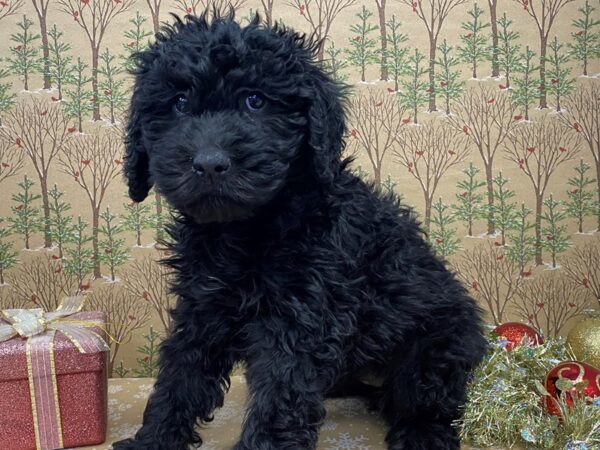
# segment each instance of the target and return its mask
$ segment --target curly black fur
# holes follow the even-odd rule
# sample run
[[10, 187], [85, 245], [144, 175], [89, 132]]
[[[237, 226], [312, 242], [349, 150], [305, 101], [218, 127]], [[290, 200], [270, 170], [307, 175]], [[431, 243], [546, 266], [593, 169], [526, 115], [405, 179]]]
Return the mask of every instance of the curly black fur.
[[[171, 333], [161, 346], [160, 372], [144, 415], [144, 424], [134, 438], [115, 444], [114, 449], [177, 450], [202, 441], [194, 430], [197, 420], [209, 422], [215, 408], [222, 406], [233, 364], [244, 360], [250, 401], [237, 450], [313, 450], [325, 412], [322, 402], [327, 395], [365, 394], [389, 423], [388, 447], [395, 450], [458, 450], [460, 441], [450, 423], [458, 417], [469, 372], [481, 360], [485, 347], [479, 309], [444, 263], [434, 256], [410, 210], [352, 174], [341, 156], [343, 149], [345, 89], [333, 81], [314, 60], [315, 43], [285, 28], [261, 26], [258, 19], [243, 28], [230, 15], [208, 20], [206, 15], [178, 21], [158, 35], [157, 42], [136, 56], [137, 68], [127, 140], [125, 172], [132, 200], [143, 201], [152, 185], [182, 214], [170, 229], [172, 256], [166, 261], [176, 273], [173, 290], [178, 296]], [[232, 163], [227, 171], [217, 176], [200, 175], [190, 168], [195, 156], [225, 153]], [[266, 100], [264, 108], [252, 112], [245, 103], [248, 96], [258, 93]], [[382, 386], [368, 386], [359, 380], [374, 373], [382, 377]], [[184, 113], [173, 106], [183, 94], [187, 100]]]

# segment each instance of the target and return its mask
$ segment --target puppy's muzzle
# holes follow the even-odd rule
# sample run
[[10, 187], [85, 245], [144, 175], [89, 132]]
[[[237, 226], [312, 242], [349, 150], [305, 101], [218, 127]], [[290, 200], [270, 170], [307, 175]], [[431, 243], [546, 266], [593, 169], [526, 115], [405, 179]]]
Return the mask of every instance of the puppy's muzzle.
[[231, 166], [231, 161], [228, 155], [223, 150], [215, 148], [201, 151], [192, 159], [192, 169], [197, 175], [211, 178], [224, 176], [229, 170]]

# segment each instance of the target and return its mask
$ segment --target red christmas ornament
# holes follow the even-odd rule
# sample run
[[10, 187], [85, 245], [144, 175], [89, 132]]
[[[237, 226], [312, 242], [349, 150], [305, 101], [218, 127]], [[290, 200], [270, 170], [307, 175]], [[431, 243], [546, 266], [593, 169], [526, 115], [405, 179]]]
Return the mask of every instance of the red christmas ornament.
[[600, 370], [586, 363], [574, 361], [562, 362], [556, 366], [547, 374], [545, 382], [545, 387], [550, 396], [544, 396], [544, 403], [548, 411], [557, 417], [561, 417], [561, 413], [558, 400], [562, 393], [562, 398], [568, 406], [573, 406], [573, 397], [584, 395], [587, 400], [592, 401], [593, 398], [600, 397]]
[[505, 347], [506, 351], [512, 351], [514, 347], [523, 343], [530, 347], [534, 347], [544, 343], [542, 336], [533, 328], [525, 324], [516, 322], [508, 322], [497, 326], [494, 330], [494, 332], [499, 338], [507, 341]]

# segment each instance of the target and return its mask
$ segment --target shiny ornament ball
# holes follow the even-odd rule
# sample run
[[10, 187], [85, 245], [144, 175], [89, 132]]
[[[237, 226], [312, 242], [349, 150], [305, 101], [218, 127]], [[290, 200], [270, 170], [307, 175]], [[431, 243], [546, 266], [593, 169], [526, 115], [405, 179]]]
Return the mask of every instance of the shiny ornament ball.
[[570, 346], [577, 360], [585, 362], [599, 369], [600, 369], [600, 312], [594, 312], [574, 326], [568, 335], [567, 342]]
[[507, 351], [511, 351], [515, 347], [521, 344], [524, 344], [530, 347], [534, 347], [544, 343], [542, 336], [533, 328], [525, 324], [516, 322], [508, 322], [497, 326], [494, 330], [494, 333], [498, 336]]
[[561, 412], [558, 400], [560, 397], [565, 402], [567, 406], [573, 406], [573, 397], [582, 395], [590, 402], [600, 397], [600, 370], [586, 363], [575, 361], [567, 361], [559, 364], [549, 371], [546, 377], [545, 384], [545, 388], [550, 395], [544, 396], [544, 403], [548, 411], [557, 417], [561, 417]]

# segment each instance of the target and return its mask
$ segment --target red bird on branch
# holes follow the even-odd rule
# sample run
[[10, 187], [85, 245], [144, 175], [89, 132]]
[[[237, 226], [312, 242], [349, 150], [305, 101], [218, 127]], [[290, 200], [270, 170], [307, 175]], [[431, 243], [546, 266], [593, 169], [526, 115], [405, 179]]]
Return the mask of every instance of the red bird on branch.
[[114, 159], [114, 163], [117, 165], [121, 165], [123, 162], [122, 160], [118, 159]]
[[54, 96], [51, 96], [51, 100], [54, 102], [56, 102], [60, 100], [60, 99]]
[[8, 6], [8, 3], [1, 1], [0, 0], [0, 5], [1, 7], [5, 7]]
[[49, 111], [45, 110], [41, 112], [40, 111], [40, 116], [45, 116], [49, 113], [47, 112]]
[[488, 104], [493, 104], [495, 103], [495, 99], [493, 98], [489, 99], [487, 101]]
[[468, 33], [465, 35], [463, 36], [468, 39], [472, 37], [473, 35], [472, 33]]
[[466, 125], [464, 125], [462, 129], [462, 130], [465, 134], [469, 135], [470, 131], [470, 128]]
[[423, 156], [424, 152], [423, 150], [417, 150], [415, 153], [419, 156]]
[[55, 268], [54, 273], [58, 274], [61, 273], [62, 269], [63, 268], [59, 265]]
[[186, 10], [187, 13], [191, 14], [193, 10], [192, 7], [187, 7]]
[[351, 135], [355, 140], [357, 137], [358, 133], [356, 129], [352, 129], [351, 131]]
[[31, 295], [31, 301], [35, 304], [37, 305], [38, 304], [37, 302], [38, 298], [36, 294], [35, 293]]
[[305, 6], [305, 4], [301, 4], [299, 8], [299, 11], [301, 15], [304, 15], [305, 11], [306, 4]]
[[448, 84], [447, 82], [443, 81], [441, 81], [440, 84], [442, 87], [446, 87]]
[[22, 210], [24, 207], [24, 205], [22, 204], [19, 205], [15, 208], [18, 210]]
[[535, 147], [527, 147], [527, 151], [530, 153], [534, 153], [536, 149]]
[[136, 319], [136, 317], [132, 315], [128, 315], [128, 319], [131, 321], [135, 321]]
[[479, 285], [477, 281], [473, 281], [471, 285], [472, 289], [476, 291], [479, 291]]
[[407, 117], [409, 118], [403, 118], [402, 121], [403, 124], [407, 124], [411, 123], [411, 117]]
[[74, 126], [72, 127], [70, 127], [66, 130], [70, 133], [71, 133], [75, 132], [77, 128]]
[[3, 168], [9, 168], [10, 166], [10, 164], [8, 163], [2, 162], [1, 164]]
[[585, 288], [589, 288], [590, 286], [590, 284], [589, 279], [584, 277], [582, 280], [582, 284]]
[[83, 159], [85, 160], [81, 160], [82, 164], [86, 165], [84, 166], [89, 166], [91, 162], [91, 160], [89, 159]]
[[91, 283], [87, 282], [89, 283], [81, 284], [80, 283], [79, 289], [83, 291], [87, 290], [91, 287]]
[[521, 274], [522, 277], [530, 277], [532, 273], [531, 271], [522, 271]]
[[496, 257], [496, 260], [500, 260], [504, 259], [504, 255], [500, 255]]
[[576, 132], [580, 132], [581, 131], [581, 127], [579, 123], [578, 122], [574, 122], [572, 126], [575, 130]]
[[377, 107], [379, 107], [383, 105], [383, 100], [379, 100], [375, 105]]
[[456, 151], [452, 150], [448, 150], [448, 154], [450, 154], [452, 156], [456, 154]]
[[584, 32], [582, 29], [581, 31], [580, 31], [574, 34], [577, 36], [582, 36]]
[[520, 169], [524, 169], [525, 164], [525, 160], [524, 159], [520, 159], [519, 161], [519, 165]]
[[396, 92], [393, 88], [389, 88], [388, 86], [387, 91], [391, 94], [392, 94]]
[[508, 89], [507, 88], [505, 85], [501, 84], [499, 84], [499, 88], [502, 90]]
[[18, 147], [22, 147], [22, 142], [21, 138], [17, 137], [15, 141], [15, 142]]
[[559, 151], [562, 153], [567, 152], [567, 148], [563, 147], [559, 147]]
[[460, 194], [460, 196], [464, 198], [466, 198], [468, 196], [468, 192], [466, 191]]
[[518, 121], [522, 120], [523, 116], [521, 115], [516, 115], [513, 117], [514, 121]]
[[412, 3], [412, 8], [413, 12], [416, 12], [417, 10], [417, 3], [418, 2], [414, 1]]
[[145, 291], [144, 290], [142, 296], [146, 301], [150, 300], [150, 296], [149, 292]]

